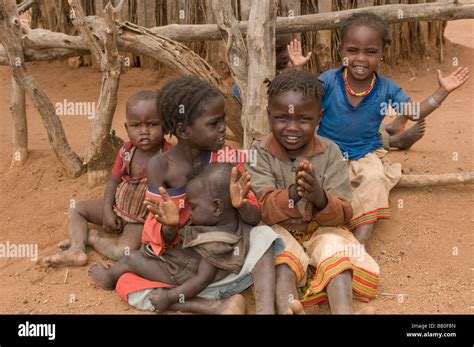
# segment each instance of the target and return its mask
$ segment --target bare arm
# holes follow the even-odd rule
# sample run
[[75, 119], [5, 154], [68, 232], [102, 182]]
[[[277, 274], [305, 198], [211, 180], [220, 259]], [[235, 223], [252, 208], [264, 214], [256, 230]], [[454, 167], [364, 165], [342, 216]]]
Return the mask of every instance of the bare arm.
[[117, 188], [122, 181], [111, 175], [106, 185], [103, 201], [103, 227], [109, 230], [120, 230], [122, 225], [121, 221], [114, 212], [113, 208], [115, 201], [115, 196]]
[[466, 82], [469, 77], [469, 69], [461, 67], [446, 77], [443, 77], [440, 70], [437, 71], [439, 87], [434, 93], [419, 104], [419, 110], [418, 107], [417, 102], [410, 102], [405, 105], [401, 111], [401, 115], [411, 120], [416, 121], [423, 119], [435, 110], [447, 97], [450, 93]]

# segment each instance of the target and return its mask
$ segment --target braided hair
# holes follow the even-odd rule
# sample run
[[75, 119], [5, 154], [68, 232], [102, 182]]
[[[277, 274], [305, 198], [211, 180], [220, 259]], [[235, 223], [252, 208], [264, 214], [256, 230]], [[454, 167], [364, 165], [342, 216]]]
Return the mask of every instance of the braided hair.
[[265, 82], [268, 88], [267, 93], [269, 102], [273, 97], [288, 91], [299, 91], [303, 93], [305, 97], [314, 97], [321, 105], [324, 92], [322, 82], [315, 76], [307, 72], [296, 69], [292, 69], [278, 75], [271, 81], [266, 78]]
[[178, 78], [169, 82], [159, 91], [157, 99], [157, 110], [162, 123], [164, 133], [175, 135], [177, 123], [191, 124], [202, 112], [202, 105], [211, 98], [217, 97], [222, 95], [219, 90], [214, 87], [206, 81], [190, 75]]
[[390, 34], [390, 30], [388, 25], [382, 18], [375, 14], [368, 12], [360, 12], [352, 15], [342, 20], [339, 26], [341, 35], [341, 42], [343, 43], [345, 39], [350, 28], [354, 26], [366, 26], [375, 29], [380, 35], [383, 42], [383, 47], [390, 45], [391, 41]]

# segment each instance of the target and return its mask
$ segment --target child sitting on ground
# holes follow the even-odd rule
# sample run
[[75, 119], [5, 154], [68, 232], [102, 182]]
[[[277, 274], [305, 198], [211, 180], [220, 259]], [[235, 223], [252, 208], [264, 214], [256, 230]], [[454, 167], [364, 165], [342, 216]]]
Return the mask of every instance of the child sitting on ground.
[[[56, 267], [65, 266], [84, 266], [87, 262], [86, 245], [90, 245], [103, 255], [111, 259], [117, 260], [127, 251], [139, 248], [144, 223], [148, 212], [143, 202], [145, 197], [147, 182], [146, 168], [149, 160], [156, 154], [168, 149], [172, 146], [164, 140], [161, 122], [157, 112], [156, 98], [158, 93], [154, 91], [140, 91], [131, 96], [128, 100], [126, 106], [126, 120], [125, 127], [130, 141], [125, 143], [119, 150], [111, 175], [107, 183], [103, 199], [97, 200], [82, 201], [69, 211], [69, 240], [60, 244], [60, 248], [68, 248], [56, 254], [44, 258], [42, 262]], [[95, 230], [89, 230], [88, 223], [97, 224], [114, 233], [122, 233], [119, 239], [109, 239], [100, 237]]]
[[[250, 226], [243, 221], [233, 204], [229, 187], [233, 165], [226, 163], [214, 163], [205, 167], [202, 173], [188, 182], [186, 188], [186, 193], [190, 208], [190, 218], [188, 224], [178, 230], [179, 218], [178, 208], [163, 188], [159, 188], [163, 199], [156, 207], [156, 215], [163, 222], [162, 233], [169, 234], [171, 239], [180, 236], [178, 245], [158, 256], [154, 253], [149, 244], [145, 244], [142, 249], [122, 258], [108, 270], [98, 263], [94, 264], [89, 271], [90, 275], [99, 286], [105, 289], [114, 289], [119, 277], [126, 272], [132, 272], [150, 280], [164, 282], [178, 287], [172, 288], [156, 288], [148, 297], [157, 312], [163, 312], [169, 308], [173, 310], [183, 310], [180, 301], [193, 299], [210, 284], [223, 278], [230, 273], [238, 274], [241, 270], [249, 249]], [[211, 313], [245, 313], [243, 296], [237, 295], [226, 300], [206, 302]]]
[[[179, 227], [183, 227], [189, 219], [190, 212], [185, 190], [187, 183], [209, 164], [216, 162], [228, 162], [237, 164], [235, 170], [240, 170], [242, 174], [240, 179], [231, 181], [230, 188], [236, 198], [233, 204], [244, 222], [250, 225], [257, 225], [260, 221], [260, 209], [255, 195], [250, 191], [249, 176], [243, 169], [243, 161], [248, 160], [241, 153], [226, 145], [224, 140], [226, 132], [224, 98], [220, 92], [207, 82], [193, 76], [185, 76], [169, 82], [160, 90], [158, 100], [158, 109], [165, 132], [176, 136], [178, 143], [168, 151], [153, 158], [148, 164], [148, 183], [146, 204], [153, 210], [163, 199], [158, 187], [164, 187], [171, 198], [179, 208]], [[250, 233], [250, 251], [242, 270], [238, 275], [232, 274], [208, 287], [200, 296], [212, 299], [227, 297], [241, 292], [255, 283], [258, 313], [274, 313], [274, 296], [261, 293], [268, 293], [267, 284], [274, 281], [274, 267], [268, 265], [274, 262], [274, 242], [279, 248], [281, 240], [268, 226], [253, 227]], [[150, 309], [147, 300], [143, 300], [154, 287], [162, 285], [147, 280], [128, 272], [121, 277], [116, 287], [120, 296], [130, 304], [141, 309]], [[150, 214], [147, 218], [141, 242], [158, 257], [177, 246], [179, 239], [161, 231], [162, 226], [159, 219]], [[207, 312], [207, 305], [192, 304], [188, 299], [181, 309], [196, 312]]]
[[273, 228], [283, 239], [286, 245], [285, 251], [276, 257], [276, 304], [278, 313], [297, 314], [304, 312], [298, 297], [297, 286], [306, 286], [308, 265], [312, 266], [315, 271], [304, 294], [303, 305], [324, 302], [328, 297], [331, 313], [351, 313], [353, 293], [355, 298], [366, 300], [376, 296], [379, 278], [379, 266], [365, 251], [345, 225], [352, 218], [351, 189], [347, 173], [347, 166], [336, 144], [314, 134], [322, 113], [322, 86], [320, 80], [308, 73], [295, 69], [280, 74], [268, 84], [268, 114], [272, 133], [255, 142], [253, 147], [257, 152], [257, 166], [245, 166], [252, 177], [251, 188], [257, 195], [262, 211], [262, 220]]
[[[383, 146], [387, 150], [393, 149], [408, 150], [418, 141], [423, 137], [426, 129], [426, 124], [424, 119], [416, 122], [413, 126], [408, 129], [405, 129], [408, 119], [402, 116], [398, 115], [393, 121], [388, 124], [381, 124], [379, 131]], [[282, 70], [286, 70], [290, 68], [302, 69], [304, 65], [308, 62], [311, 56], [311, 51], [305, 57], [302, 52], [301, 42], [296, 39], [293, 40], [291, 34], [287, 34], [281, 37], [286, 38], [287, 44], [287, 65], [286, 67], [282, 66]]]
[[390, 104], [404, 118], [412, 120], [422, 120], [435, 110], [450, 93], [461, 86], [469, 78], [469, 69], [461, 67], [445, 78], [438, 69], [437, 74], [439, 87], [434, 93], [421, 103], [412, 101], [393, 80], [377, 75], [378, 66], [390, 41], [388, 24], [373, 13], [361, 12], [352, 15], [341, 22], [340, 28], [341, 32], [343, 64], [341, 68], [329, 70], [319, 76], [324, 85], [324, 95], [323, 104], [324, 114], [317, 134], [336, 142], [348, 162], [350, 179], [352, 186], [352, 206], [354, 210], [354, 216], [349, 226], [360, 243], [366, 244], [377, 219], [390, 218], [388, 196], [390, 191], [398, 182], [401, 176], [401, 164], [392, 164], [384, 158], [386, 153], [378, 130]]

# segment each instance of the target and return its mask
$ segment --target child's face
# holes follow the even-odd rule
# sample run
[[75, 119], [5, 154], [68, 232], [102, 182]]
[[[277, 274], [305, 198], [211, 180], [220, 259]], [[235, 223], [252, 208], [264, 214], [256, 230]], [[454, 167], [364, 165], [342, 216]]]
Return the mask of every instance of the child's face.
[[219, 224], [222, 220], [221, 216], [223, 212], [223, 204], [221, 199], [212, 199], [207, 192], [199, 191], [195, 186], [188, 188], [186, 192], [189, 205], [190, 205], [190, 220], [193, 225], [212, 226]]
[[163, 138], [163, 134], [161, 122], [156, 109], [156, 100], [151, 99], [149, 100], [140, 100], [130, 107], [127, 110], [125, 127], [129, 138], [133, 145], [144, 151], [149, 151], [162, 144]]
[[186, 133], [192, 146], [204, 151], [217, 151], [224, 145], [225, 141], [226, 126], [224, 108], [224, 99], [221, 95], [208, 100], [202, 105], [202, 113], [192, 121], [192, 123], [186, 126]]
[[278, 38], [275, 44], [276, 60], [276, 70], [282, 72], [291, 69], [293, 66], [290, 60], [287, 45], [289, 45], [292, 40], [292, 35], [283, 35]]
[[368, 26], [358, 25], [360, 26], [351, 26], [342, 44], [343, 63], [346, 59], [349, 74], [356, 80], [363, 80], [370, 79], [373, 73], [377, 68], [383, 55], [384, 46], [382, 38], [378, 31]]
[[305, 97], [303, 93], [299, 91], [288, 91], [272, 97], [269, 103], [268, 110], [271, 128], [273, 134], [278, 143], [288, 151], [291, 157], [297, 157], [304, 149], [313, 137], [320, 120], [321, 110], [321, 106], [314, 97]]

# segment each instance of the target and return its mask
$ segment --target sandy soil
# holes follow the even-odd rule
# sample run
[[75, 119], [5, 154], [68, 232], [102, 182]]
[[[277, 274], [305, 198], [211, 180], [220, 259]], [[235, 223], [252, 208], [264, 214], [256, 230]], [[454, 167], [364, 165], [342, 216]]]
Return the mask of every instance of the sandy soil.
[[[474, 241], [473, 186], [464, 186], [418, 189], [395, 189], [390, 198], [394, 216], [392, 220], [379, 222], [367, 249], [381, 266], [381, 281], [380, 296], [369, 304], [379, 313], [474, 313], [473, 275], [474, 271]], [[40, 257], [56, 251], [58, 242], [66, 238], [67, 218], [66, 213], [71, 200], [81, 200], [102, 197], [103, 187], [88, 189], [86, 176], [75, 180], [65, 177], [52, 151], [39, 115], [29, 101], [27, 106], [30, 156], [27, 165], [19, 170], [9, 169], [11, 151], [10, 76], [8, 67], [0, 67], [0, 208], [2, 219], [0, 230], [0, 243], [37, 244]], [[28, 258], [11, 258], [0, 258], [0, 313], [142, 313], [128, 307], [114, 292], [106, 292], [95, 287], [87, 275], [87, 268], [51, 269], [41, 268]], [[451, 95], [440, 108], [428, 118], [428, 128], [425, 137], [409, 151], [390, 152], [390, 160], [402, 163], [405, 173], [421, 174], [474, 171], [474, 122], [473, 118], [474, 100], [473, 96], [474, 76], [463, 87]], [[437, 86], [435, 71], [439, 67], [445, 74], [453, 70], [452, 62], [454, 57], [474, 71], [474, 20], [465, 20], [449, 23], [446, 34], [445, 60], [441, 65], [435, 57], [414, 62], [405, 62], [382, 72], [398, 82], [413, 99], [420, 100], [428, 96]], [[97, 101], [102, 74], [85, 67], [72, 69], [65, 62], [28, 63], [28, 68], [53, 101]], [[131, 93], [143, 89], [155, 89], [172, 77], [171, 73], [132, 69], [122, 76], [119, 94], [119, 101], [113, 127], [123, 139], [126, 135], [123, 127], [125, 101]], [[61, 119], [71, 146], [79, 153], [83, 152], [90, 130], [90, 121], [84, 116], [65, 116]], [[328, 314], [328, 306], [323, 304], [310, 312]], [[91, 261], [99, 260], [100, 256], [91, 251]], [[367, 304], [354, 303], [356, 311]]]

